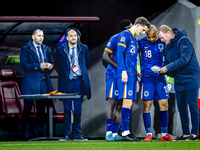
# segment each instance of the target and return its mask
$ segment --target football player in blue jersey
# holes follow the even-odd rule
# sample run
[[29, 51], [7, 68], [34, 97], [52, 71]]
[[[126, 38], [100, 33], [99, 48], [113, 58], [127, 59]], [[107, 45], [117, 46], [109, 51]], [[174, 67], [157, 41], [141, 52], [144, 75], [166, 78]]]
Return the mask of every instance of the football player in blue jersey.
[[119, 39], [118, 44], [117, 59], [118, 63], [117, 70], [117, 79], [119, 95], [118, 98], [119, 100], [123, 100], [121, 113], [122, 129], [122, 140], [125, 141], [140, 141], [140, 140], [130, 133], [129, 126], [130, 120], [130, 116], [131, 108], [133, 103], [132, 100], [137, 100], [137, 53], [138, 49], [137, 42], [135, 36], [136, 35], [144, 34], [148, 29], [149, 29], [150, 25], [149, 21], [145, 18], [144, 17], [140, 17], [135, 20], [135, 21], [133, 26], [129, 29], [122, 32]]
[[[113, 35], [108, 42], [105, 48], [102, 59], [106, 61], [108, 64], [106, 72], [106, 99], [108, 102], [108, 104], [106, 110], [106, 128], [107, 130], [105, 139], [107, 140], [105, 141], [121, 141], [121, 136], [118, 135], [118, 131], [120, 126], [121, 118], [121, 103], [122, 102], [118, 101], [118, 96], [117, 77], [116, 78], [117, 70], [117, 44], [119, 36], [120, 33]], [[124, 19], [120, 21], [119, 26], [121, 31], [126, 30], [124, 29], [129, 29], [132, 25], [131, 21], [128, 19]]]
[[162, 134], [161, 141], [172, 141], [175, 140], [169, 136], [171, 135], [167, 134], [168, 122], [168, 103], [169, 93], [167, 89], [167, 85], [166, 83], [165, 76], [155, 72], [162, 67], [163, 59], [163, 53], [165, 46], [165, 45], [158, 37], [156, 33], [157, 31], [156, 27], [153, 25], [151, 25], [149, 30], [146, 32], [146, 36], [138, 40], [139, 52], [140, 52], [141, 60], [141, 72], [142, 76], [141, 81], [141, 99], [143, 99], [143, 117], [145, 128], [147, 133], [147, 137], [143, 140], [146, 141], [152, 141], [151, 122], [150, 110], [151, 110], [153, 100], [158, 100], [158, 102], [160, 109], [160, 118], [161, 130]]

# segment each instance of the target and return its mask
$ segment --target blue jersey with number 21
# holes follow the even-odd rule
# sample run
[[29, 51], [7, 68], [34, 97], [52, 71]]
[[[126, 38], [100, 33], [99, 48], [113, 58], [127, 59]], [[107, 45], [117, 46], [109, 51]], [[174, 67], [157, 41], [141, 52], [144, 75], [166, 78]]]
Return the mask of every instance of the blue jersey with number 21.
[[137, 79], [137, 55], [138, 49], [137, 42], [135, 38], [133, 33], [129, 30], [124, 30], [120, 35], [120, 37], [118, 43], [118, 47], [117, 56], [118, 62], [117, 77], [121, 77], [122, 75], [122, 71], [127, 71], [127, 73], [128, 77], [132, 77], [136, 79]]

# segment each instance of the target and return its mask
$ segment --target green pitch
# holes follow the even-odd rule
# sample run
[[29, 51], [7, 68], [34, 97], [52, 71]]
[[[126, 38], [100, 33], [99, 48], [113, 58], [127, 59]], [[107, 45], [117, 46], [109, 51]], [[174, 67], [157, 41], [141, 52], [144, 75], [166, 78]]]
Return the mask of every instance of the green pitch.
[[200, 140], [198, 141], [194, 141], [190, 142], [184, 141], [180, 142], [176, 141], [168, 142], [162, 142], [159, 140], [155, 140], [155, 139], [151, 142], [143, 142], [145, 141], [137, 142], [107, 142], [104, 140], [92, 140], [81, 142], [68, 141], [64, 142], [54, 141], [41, 141], [21, 142], [22, 141], [16, 142], [0, 142], [0, 150], [64, 150], [114, 150], [147, 150], [145, 149], [152, 150], [199, 150], [200, 148]]

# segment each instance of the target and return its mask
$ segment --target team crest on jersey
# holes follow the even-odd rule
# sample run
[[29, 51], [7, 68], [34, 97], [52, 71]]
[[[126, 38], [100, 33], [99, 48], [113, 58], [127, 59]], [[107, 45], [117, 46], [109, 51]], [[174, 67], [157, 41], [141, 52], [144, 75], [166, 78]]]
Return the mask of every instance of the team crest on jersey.
[[109, 42], [108, 41], [107, 46], [110, 47], [111, 42]]
[[160, 52], [164, 49], [164, 45], [159, 43], [158, 46], [158, 48]]
[[114, 95], [115, 93], [115, 97], [116, 96], [120, 95], [118, 94], [118, 90], [115, 90]]
[[121, 37], [120, 42], [125, 42], [125, 37]]
[[149, 92], [147, 91], [145, 91], [144, 94], [145, 97], [149, 96]]
[[132, 90], [129, 90], [128, 93], [129, 96], [132, 96], [133, 92]]

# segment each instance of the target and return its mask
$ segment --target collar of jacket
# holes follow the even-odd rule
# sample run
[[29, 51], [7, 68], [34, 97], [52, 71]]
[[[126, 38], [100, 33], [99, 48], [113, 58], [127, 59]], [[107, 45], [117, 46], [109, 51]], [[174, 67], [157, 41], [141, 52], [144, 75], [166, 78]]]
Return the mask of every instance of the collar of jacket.
[[[31, 50], [33, 50], [36, 54], [36, 50], [33, 44], [33, 40], [30, 40], [27, 44], [27, 46], [29, 46]], [[46, 47], [47, 48], [44, 44], [41, 44], [41, 47], [43, 51], [46, 51]]]
[[[68, 41], [67, 41], [62, 45], [65, 50], [66, 50], [68, 56], [69, 53], [69, 50]], [[83, 45], [79, 42], [77, 42], [77, 49], [79, 54], [81, 50], [82, 49], [81, 45]]]
[[[33, 40], [30, 40], [27, 44], [27, 45], [30, 49], [30, 50], [34, 52], [34, 56], [39, 62], [39, 59], [37, 55], [36, 50], [33, 44]], [[42, 52], [43, 50], [44, 59], [46, 59], [46, 53], [47, 47], [43, 44], [41, 44]]]
[[170, 44], [167, 45], [168, 50], [169, 49], [174, 45], [177, 40], [176, 36], [177, 38], [178, 29], [177, 28], [173, 28], [172, 31], [174, 32], [175, 36], [174, 38], [170, 40]]

